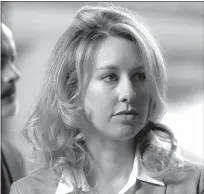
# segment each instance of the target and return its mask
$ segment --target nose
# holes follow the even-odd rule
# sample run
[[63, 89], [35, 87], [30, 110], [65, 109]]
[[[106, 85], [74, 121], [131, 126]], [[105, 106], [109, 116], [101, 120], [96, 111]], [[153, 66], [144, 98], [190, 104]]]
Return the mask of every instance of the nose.
[[16, 68], [14, 64], [9, 64], [5, 70], [5, 71], [2, 75], [4, 83], [5, 82], [17, 82], [20, 78], [20, 71]]
[[134, 100], [136, 96], [136, 93], [133, 85], [130, 79], [128, 78], [124, 78], [119, 85], [119, 89], [118, 87], [119, 93], [119, 101], [122, 102], [128, 102], [128, 103]]

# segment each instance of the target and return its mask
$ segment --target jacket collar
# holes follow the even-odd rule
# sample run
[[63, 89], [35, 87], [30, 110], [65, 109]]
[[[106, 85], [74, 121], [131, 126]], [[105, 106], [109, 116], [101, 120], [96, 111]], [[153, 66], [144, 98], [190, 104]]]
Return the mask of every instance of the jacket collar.
[[[138, 179], [145, 182], [162, 186], [165, 186], [164, 182], [155, 178], [150, 177], [146, 172], [143, 167], [141, 163], [138, 159], [137, 155], [135, 155], [135, 157], [132, 171], [129, 177], [129, 179], [127, 183], [121, 190], [118, 194], [123, 194], [127, 191], [134, 185], [136, 184], [136, 180]], [[71, 174], [72, 173], [67, 170], [64, 170], [63, 172], [60, 180], [55, 194], [68, 194], [74, 191], [74, 182]], [[84, 192], [88, 192], [89, 190], [89, 185], [85, 176], [83, 170], [74, 169], [73, 172], [75, 174], [77, 183], [78, 183], [80, 190]]]

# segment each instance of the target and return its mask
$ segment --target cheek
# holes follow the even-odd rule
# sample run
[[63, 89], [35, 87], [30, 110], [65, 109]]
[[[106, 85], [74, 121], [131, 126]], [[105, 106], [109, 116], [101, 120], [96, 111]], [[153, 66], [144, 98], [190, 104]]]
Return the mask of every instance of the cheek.
[[84, 100], [84, 104], [86, 112], [87, 113], [89, 118], [91, 117], [93, 120], [93, 118], [98, 119], [95, 117], [100, 117], [100, 119], [104, 118], [109, 115], [109, 112], [111, 112], [111, 108], [113, 105], [113, 101], [111, 98], [110, 92], [106, 91], [101, 85], [96, 82], [97, 83], [90, 83], [87, 89], [87, 91]]
[[142, 112], [146, 114], [148, 110], [149, 103], [150, 97], [148, 90], [143, 90], [145, 91], [141, 91], [137, 98], [137, 108], [141, 110], [139, 111]]

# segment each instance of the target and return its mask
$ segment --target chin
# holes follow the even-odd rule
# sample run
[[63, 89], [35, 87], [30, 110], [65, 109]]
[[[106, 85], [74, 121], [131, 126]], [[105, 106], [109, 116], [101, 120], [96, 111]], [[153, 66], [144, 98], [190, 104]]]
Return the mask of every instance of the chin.
[[18, 104], [16, 100], [15, 101], [9, 104], [3, 104], [2, 102], [2, 109], [1, 111], [3, 112], [1, 114], [3, 118], [4, 116], [5, 118], [14, 116], [18, 111]]
[[114, 135], [117, 136], [116, 139], [125, 140], [129, 140], [134, 138], [142, 128], [143, 128], [144, 124], [140, 124], [136, 126], [124, 126], [119, 128], [121, 129], [119, 129], [117, 134]]
[[116, 132], [108, 135], [111, 136], [111, 139], [122, 141], [133, 139], [136, 136], [137, 132], [135, 129], [136, 128], [130, 127], [124, 126], [126, 127], [120, 127], [118, 130], [114, 131]]

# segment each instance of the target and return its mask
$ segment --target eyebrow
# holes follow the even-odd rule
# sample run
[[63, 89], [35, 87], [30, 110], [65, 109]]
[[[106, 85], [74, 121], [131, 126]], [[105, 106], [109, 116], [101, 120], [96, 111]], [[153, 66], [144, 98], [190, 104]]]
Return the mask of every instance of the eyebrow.
[[[108, 65], [108, 66], [97, 68], [96, 67], [95, 71], [106, 70], [118, 70], [119, 68], [117, 66], [113, 65]], [[144, 66], [140, 66], [135, 68], [132, 70], [132, 71], [144, 69]]]

